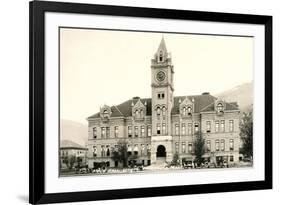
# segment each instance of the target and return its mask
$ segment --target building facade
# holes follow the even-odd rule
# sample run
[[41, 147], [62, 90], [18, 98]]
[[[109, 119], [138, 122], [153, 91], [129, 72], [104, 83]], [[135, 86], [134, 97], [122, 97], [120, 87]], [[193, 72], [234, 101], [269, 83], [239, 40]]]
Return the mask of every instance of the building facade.
[[86, 165], [87, 163], [87, 148], [80, 145], [70, 140], [62, 140], [60, 146], [60, 162], [61, 168], [67, 168], [67, 166], [65, 162], [66, 159], [70, 160], [71, 157], [75, 157], [75, 161], [74, 166], [81, 165]]
[[135, 97], [116, 106], [110, 106], [104, 105], [99, 112], [87, 118], [89, 131], [88, 142], [88, 163], [89, 167], [93, 167], [96, 162], [106, 162], [111, 167], [121, 166], [118, 162], [114, 162], [111, 157], [112, 153], [116, 148], [118, 141], [123, 140], [127, 142], [129, 155], [136, 155], [136, 158], [145, 165], [155, 164], [156, 162], [163, 161], [169, 162], [172, 161], [174, 154], [178, 153], [180, 160], [194, 160], [194, 144], [197, 132], [201, 132], [205, 139], [205, 144], [206, 150], [204, 158], [217, 162], [222, 159], [231, 163], [235, 163], [239, 161], [239, 115], [240, 111], [236, 102], [227, 102], [222, 99], [219, 99], [207, 93], [191, 96], [174, 96], [174, 69], [171, 56], [167, 51], [164, 39], [162, 38], [159, 47], [151, 61], [151, 98], [143, 98]]

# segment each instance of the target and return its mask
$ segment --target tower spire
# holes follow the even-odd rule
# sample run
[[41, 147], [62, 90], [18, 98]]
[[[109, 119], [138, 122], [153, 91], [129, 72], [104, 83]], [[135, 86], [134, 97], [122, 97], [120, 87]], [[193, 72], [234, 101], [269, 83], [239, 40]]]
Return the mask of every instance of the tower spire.
[[164, 36], [162, 33], [162, 38], [158, 48], [157, 52], [158, 54], [161, 50], [163, 53], [167, 53], [166, 44], [165, 43]]

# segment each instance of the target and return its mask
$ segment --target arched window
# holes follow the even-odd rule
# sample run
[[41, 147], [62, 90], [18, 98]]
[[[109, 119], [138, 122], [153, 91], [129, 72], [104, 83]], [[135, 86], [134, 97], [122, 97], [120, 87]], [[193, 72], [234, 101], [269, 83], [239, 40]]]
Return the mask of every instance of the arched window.
[[187, 114], [190, 115], [191, 115], [192, 109], [193, 108], [189, 107], [187, 109]]
[[183, 114], [185, 117], [186, 113], [186, 107], [184, 107], [183, 110]]
[[222, 103], [218, 103], [217, 106], [217, 110], [218, 112], [222, 112], [223, 111], [223, 107]]
[[108, 110], [104, 110], [103, 113], [104, 114], [108, 114]]
[[135, 113], [136, 118], [137, 118], [141, 117], [139, 115], [139, 110], [136, 110]]
[[140, 117], [143, 118], [144, 116], [142, 108], [140, 111]]
[[163, 107], [162, 110], [162, 115], [165, 116], [166, 116], [166, 107]]
[[156, 112], [157, 110], [157, 115], [160, 115], [161, 114], [161, 110], [160, 107], [157, 107]]

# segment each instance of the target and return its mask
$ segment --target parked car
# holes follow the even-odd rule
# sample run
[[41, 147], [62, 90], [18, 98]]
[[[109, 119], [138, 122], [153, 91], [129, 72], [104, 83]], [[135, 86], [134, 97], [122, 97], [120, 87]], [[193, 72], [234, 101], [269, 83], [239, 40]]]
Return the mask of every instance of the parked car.
[[87, 168], [83, 167], [85, 168], [80, 168], [79, 171], [80, 174], [87, 174], [88, 172]]
[[221, 165], [222, 168], [228, 168], [229, 166], [227, 162], [227, 161], [224, 160]]
[[183, 163], [183, 167], [184, 169], [193, 168], [193, 164], [192, 161], [186, 161], [184, 162]]
[[205, 168], [216, 168], [216, 164], [212, 162], [205, 162], [204, 165]]

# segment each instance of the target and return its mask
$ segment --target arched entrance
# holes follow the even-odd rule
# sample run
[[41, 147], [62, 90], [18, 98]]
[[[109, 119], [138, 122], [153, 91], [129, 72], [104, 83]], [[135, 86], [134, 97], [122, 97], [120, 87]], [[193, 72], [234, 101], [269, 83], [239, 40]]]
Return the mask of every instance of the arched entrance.
[[160, 144], [157, 148], [156, 158], [157, 157], [158, 158], [159, 157], [163, 158], [164, 157], [165, 159], [166, 155], [166, 150], [165, 146], [161, 145]]

